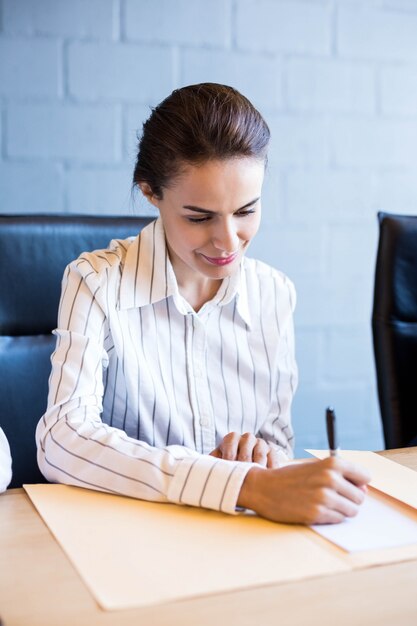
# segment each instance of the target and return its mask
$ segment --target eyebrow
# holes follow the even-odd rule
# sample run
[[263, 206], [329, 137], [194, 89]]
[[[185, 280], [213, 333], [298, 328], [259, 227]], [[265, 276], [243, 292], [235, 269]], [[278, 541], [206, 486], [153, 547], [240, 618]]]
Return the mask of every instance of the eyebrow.
[[[183, 205], [183, 208], [186, 209], [199, 213], [209, 214], [213, 215], [217, 213], [214, 211], [206, 209], [192, 205]], [[235, 212], [248, 208], [256, 203], [260, 198], [259, 196], [251, 201], [235, 210]]]

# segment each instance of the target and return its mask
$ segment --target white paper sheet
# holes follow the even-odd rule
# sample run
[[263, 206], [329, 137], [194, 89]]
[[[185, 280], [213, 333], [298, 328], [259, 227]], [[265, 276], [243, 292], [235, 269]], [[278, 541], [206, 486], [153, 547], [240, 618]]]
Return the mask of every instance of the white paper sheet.
[[398, 504], [391, 500], [387, 502], [385, 497], [374, 491], [370, 490], [365, 501], [361, 506], [359, 514], [354, 518], [350, 518], [339, 524], [313, 525], [311, 529], [348, 552], [354, 552], [397, 547], [408, 545], [417, 544], [417, 514], [413, 510]]

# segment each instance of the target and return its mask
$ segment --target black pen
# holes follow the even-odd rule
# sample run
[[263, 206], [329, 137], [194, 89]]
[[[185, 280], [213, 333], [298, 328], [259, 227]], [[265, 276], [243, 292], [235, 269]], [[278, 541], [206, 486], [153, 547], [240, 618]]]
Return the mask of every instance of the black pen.
[[337, 437], [336, 420], [334, 409], [331, 407], [327, 407], [326, 412], [326, 425], [330, 456], [338, 456], [339, 448]]

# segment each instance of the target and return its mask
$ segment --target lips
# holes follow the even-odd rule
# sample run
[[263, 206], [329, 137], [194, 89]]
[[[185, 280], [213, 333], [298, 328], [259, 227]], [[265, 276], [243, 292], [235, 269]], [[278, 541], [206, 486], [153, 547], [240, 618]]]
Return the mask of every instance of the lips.
[[226, 257], [210, 257], [203, 254], [202, 253], [203, 258], [209, 262], [210, 263], [217, 266], [223, 266], [227, 265], [231, 263], [235, 260], [238, 255], [238, 251], [236, 251], [236, 252]]

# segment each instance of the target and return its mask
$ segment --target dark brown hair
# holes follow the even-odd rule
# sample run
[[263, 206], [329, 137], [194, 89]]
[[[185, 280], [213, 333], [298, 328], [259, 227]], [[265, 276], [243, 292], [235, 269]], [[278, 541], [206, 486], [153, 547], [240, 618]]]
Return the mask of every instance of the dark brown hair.
[[198, 165], [213, 159], [225, 159], [239, 157], [249, 157], [266, 161], [270, 132], [265, 120], [249, 100], [232, 87], [213, 83], [202, 83], [181, 88], [176, 90], [152, 110], [150, 117], [143, 125], [143, 133], [139, 143], [138, 153], [133, 178], [134, 185], [145, 181], [157, 197], [162, 198], [163, 191], [186, 164]]

